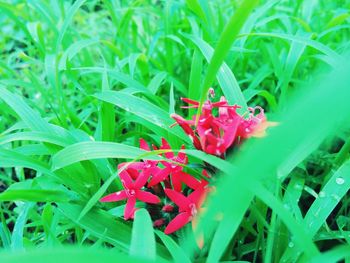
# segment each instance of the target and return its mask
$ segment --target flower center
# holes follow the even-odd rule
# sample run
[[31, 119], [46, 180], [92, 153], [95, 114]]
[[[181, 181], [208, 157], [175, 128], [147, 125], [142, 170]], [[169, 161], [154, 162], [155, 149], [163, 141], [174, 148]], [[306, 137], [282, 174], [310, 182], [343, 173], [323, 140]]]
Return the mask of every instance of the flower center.
[[127, 196], [130, 197], [135, 196], [136, 192], [134, 189], [125, 189], [126, 193]]

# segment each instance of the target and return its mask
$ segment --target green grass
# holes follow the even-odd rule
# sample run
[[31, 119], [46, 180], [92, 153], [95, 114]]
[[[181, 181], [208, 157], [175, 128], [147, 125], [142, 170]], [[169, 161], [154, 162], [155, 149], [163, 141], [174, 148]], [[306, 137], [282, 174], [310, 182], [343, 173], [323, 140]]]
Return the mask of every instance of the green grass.
[[[130, 261], [220, 262], [350, 262], [349, 164], [350, 126], [349, 86], [350, 1], [309, 0], [221, 1], [184, 0], [102, 1], [0, 0], [0, 248], [1, 262], [75, 262]], [[120, 162], [157, 157], [158, 151], [146, 152], [139, 149], [139, 137], [157, 145], [164, 136], [176, 150], [184, 143], [192, 165], [186, 168], [194, 172], [203, 161], [216, 169], [216, 192], [206, 200], [207, 212], [200, 220], [197, 232], [193, 233], [189, 225], [172, 235], [165, 235], [161, 229], [153, 230], [149, 214], [143, 208], [137, 211], [134, 222], [122, 220], [124, 202], [108, 204], [97, 202], [103, 196], [121, 189], [116, 167]], [[243, 107], [261, 105], [266, 110], [269, 120], [279, 122], [278, 126], [269, 128], [267, 137], [250, 139], [224, 160], [193, 149], [191, 142], [179, 127], [169, 128], [173, 123], [170, 114], [175, 112], [187, 117], [195, 114], [196, 110], [182, 111], [180, 97], [189, 97], [204, 102], [209, 87], [214, 87], [217, 99], [224, 94], [230, 103], [238, 103]], [[204, 246], [200, 250], [194, 240], [197, 233], [204, 233]], [[218, 213], [223, 215], [222, 220], [214, 220]]]

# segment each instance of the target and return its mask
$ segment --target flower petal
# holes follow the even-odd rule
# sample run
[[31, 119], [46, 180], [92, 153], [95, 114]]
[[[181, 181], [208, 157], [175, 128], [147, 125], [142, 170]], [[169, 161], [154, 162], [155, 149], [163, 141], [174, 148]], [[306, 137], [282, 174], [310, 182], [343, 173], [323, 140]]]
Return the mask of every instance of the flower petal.
[[160, 170], [157, 174], [153, 176], [151, 180], [148, 184], [148, 188], [149, 187], [153, 186], [166, 179], [169, 174], [170, 174], [171, 170], [169, 168], [165, 168], [165, 169]]
[[199, 102], [188, 98], [182, 98], [180, 99], [188, 104], [196, 105], [198, 108]]
[[144, 168], [145, 164], [144, 162], [130, 162], [130, 164], [128, 164], [127, 169], [131, 168], [135, 170], [142, 170]]
[[118, 167], [117, 165], [118, 170], [126, 170], [135, 163], [133, 162], [123, 162], [119, 164], [118, 163]]
[[114, 202], [122, 200], [126, 198], [127, 198], [127, 196], [125, 190], [121, 190], [123, 191], [119, 191], [108, 195], [100, 199], [100, 202]]
[[193, 143], [196, 148], [196, 149], [201, 150], [201, 145], [199, 140], [190, 126], [190, 122], [193, 122], [194, 124], [194, 121], [189, 121], [185, 120], [182, 116], [175, 114], [171, 114], [170, 116], [176, 121], [187, 135], [189, 136]]
[[149, 145], [147, 143], [143, 138], [140, 138], [139, 142], [140, 144], [140, 148], [147, 151], [150, 151]]
[[131, 197], [127, 200], [127, 201], [124, 212], [124, 216], [125, 220], [127, 220], [133, 217], [133, 215], [135, 211], [136, 198], [133, 196]]
[[133, 182], [130, 175], [127, 170], [124, 170], [120, 172], [119, 175], [120, 178], [122, 183], [125, 188], [131, 188], [133, 186]]
[[189, 201], [196, 204], [197, 210], [202, 206], [202, 204], [205, 200], [208, 190], [207, 188], [201, 187], [191, 193], [188, 197]]
[[226, 126], [225, 129], [223, 138], [224, 140], [224, 144], [226, 149], [230, 147], [236, 138], [237, 130], [240, 123], [240, 118], [234, 118], [236, 119], [232, 119], [232, 123], [231, 124]]
[[187, 186], [193, 189], [195, 189], [200, 186], [200, 182], [192, 176], [191, 175], [186, 173], [182, 171], [180, 171], [172, 175], [172, 177], [178, 177], [180, 181], [184, 182]]
[[156, 204], [160, 202], [160, 201], [159, 197], [149, 192], [143, 191], [137, 191], [136, 196], [136, 198], [142, 201], [147, 203]]
[[182, 188], [182, 184], [180, 179], [177, 177], [173, 175], [177, 174], [175, 173], [171, 176], [171, 180], [172, 184], [174, 190], [178, 192], [181, 192]]
[[174, 190], [170, 189], [164, 189], [164, 190], [166, 194], [180, 209], [181, 210], [187, 210], [189, 206], [191, 203], [191, 201], [186, 197], [180, 193]]
[[183, 150], [185, 150], [185, 146], [183, 145], [182, 144], [180, 151], [179, 151], [177, 156], [176, 161], [180, 163], [187, 164], [188, 160], [188, 158], [186, 154]]
[[142, 188], [146, 183], [150, 176], [150, 174], [145, 173], [141, 172], [135, 182], [134, 185], [135, 188], [138, 189]]
[[128, 168], [127, 171], [130, 176], [132, 180], [136, 180], [139, 176], [140, 172], [139, 174], [138, 170], [132, 168]]
[[178, 230], [188, 223], [189, 221], [190, 223], [190, 214], [186, 212], [185, 212], [177, 215], [167, 226], [164, 231], [165, 234], [170, 234]]
[[[160, 140], [162, 140], [162, 144], [160, 148], [160, 149], [165, 150], [171, 150], [171, 147], [170, 146], [168, 142], [163, 138]], [[166, 156], [166, 158], [170, 159], [174, 158], [174, 153], [171, 151], [170, 152], [166, 152], [164, 155]]]

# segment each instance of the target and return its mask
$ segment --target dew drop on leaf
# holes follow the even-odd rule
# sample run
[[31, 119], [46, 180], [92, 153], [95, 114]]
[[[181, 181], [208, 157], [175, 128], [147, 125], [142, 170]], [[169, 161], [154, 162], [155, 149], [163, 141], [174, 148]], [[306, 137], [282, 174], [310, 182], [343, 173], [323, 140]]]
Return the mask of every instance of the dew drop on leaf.
[[340, 185], [344, 184], [345, 180], [343, 179], [345, 178], [339, 177], [336, 178], [336, 182], [339, 186]]

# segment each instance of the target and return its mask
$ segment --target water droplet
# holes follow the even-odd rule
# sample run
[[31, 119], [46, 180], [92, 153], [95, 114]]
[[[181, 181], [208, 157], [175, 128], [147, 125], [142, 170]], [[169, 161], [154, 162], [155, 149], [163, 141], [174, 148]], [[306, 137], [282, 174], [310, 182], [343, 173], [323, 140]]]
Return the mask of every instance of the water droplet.
[[299, 190], [303, 188], [304, 187], [300, 184], [296, 184], [295, 183], [294, 188]]
[[320, 208], [316, 211], [315, 211], [313, 215], [315, 216], [313, 217], [318, 217], [320, 212], [322, 212], [320, 210], [322, 209]]
[[336, 183], [339, 185], [341, 185], [345, 183], [345, 182], [344, 178], [340, 177], [337, 177], [336, 179]]
[[320, 199], [321, 198], [323, 198], [327, 195], [326, 194], [324, 191], [320, 191], [318, 195]]
[[289, 242], [288, 245], [288, 247], [293, 248], [294, 247], [294, 243], [293, 242]]
[[292, 208], [287, 204], [285, 204], [283, 205], [286, 210], [290, 210]]
[[337, 201], [338, 202], [339, 202], [341, 198], [337, 195], [336, 194], [332, 194], [331, 197]]

